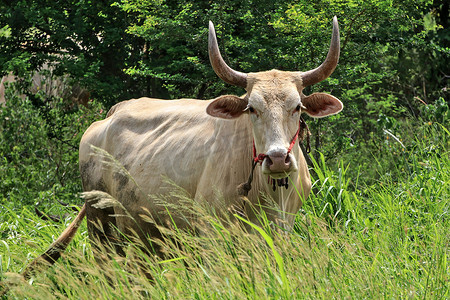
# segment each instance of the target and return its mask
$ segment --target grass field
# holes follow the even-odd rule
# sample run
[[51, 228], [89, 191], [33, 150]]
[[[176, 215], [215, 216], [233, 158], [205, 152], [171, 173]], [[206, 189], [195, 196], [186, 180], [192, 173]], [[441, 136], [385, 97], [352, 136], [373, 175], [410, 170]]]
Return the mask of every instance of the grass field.
[[[402, 141], [387, 133], [380, 152], [367, 156], [356, 165], [348, 165], [343, 158], [334, 166], [326, 165], [322, 157], [315, 163], [312, 194], [297, 217], [295, 229], [291, 232], [281, 232], [270, 227], [254, 228], [253, 233], [246, 233], [238, 223], [231, 221], [227, 224], [201, 210], [204, 232], [201, 236], [175, 229], [167, 230], [166, 236], [176, 235], [181, 247], [176, 247], [170, 238], [162, 245], [170, 258], [162, 260], [144, 255], [135, 245], [128, 246], [126, 258], [118, 256], [99, 265], [97, 261], [102, 254], [92, 250], [84, 223], [63, 257], [53, 267], [40, 270], [28, 283], [22, 280], [19, 274], [33, 258], [37, 256], [62, 232], [73, 216], [66, 219], [65, 224], [58, 225], [39, 219], [28, 206], [19, 213], [7, 209], [2, 212], [0, 227], [0, 278], [12, 288], [5, 299], [137, 299], [150, 297], [156, 299], [273, 299], [335, 298], [340, 299], [450, 299], [449, 285], [450, 199], [450, 185], [449, 131], [444, 125], [424, 123], [414, 134], [414, 139]], [[367, 168], [376, 169], [376, 177], [368, 178]], [[144, 274], [152, 276], [150, 281]]]

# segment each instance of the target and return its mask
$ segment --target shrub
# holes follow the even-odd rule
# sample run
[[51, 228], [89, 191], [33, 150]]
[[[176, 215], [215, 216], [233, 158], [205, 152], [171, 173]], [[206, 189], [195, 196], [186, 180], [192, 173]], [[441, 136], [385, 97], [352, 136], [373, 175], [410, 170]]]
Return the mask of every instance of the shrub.
[[[40, 201], [49, 208], [59, 200], [69, 203], [77, 202], [76, 194], [81, 191], [81, 183], [78, 170], [78, 144], [85, 129], [95, 120], [103, 117], [103, 111], [100, 105], [96, 103], [92, 103], [89, 108], [79, 107], [60, 98], [45, 98], [39, 93], [22, 98], [15, 86], [8, 86], [6, 93], [6, 103], [0, 110], [0, 204], [9, 203], [9, 207], [19, 208]], [[38, 106], [34, 104], [40, 102]]]

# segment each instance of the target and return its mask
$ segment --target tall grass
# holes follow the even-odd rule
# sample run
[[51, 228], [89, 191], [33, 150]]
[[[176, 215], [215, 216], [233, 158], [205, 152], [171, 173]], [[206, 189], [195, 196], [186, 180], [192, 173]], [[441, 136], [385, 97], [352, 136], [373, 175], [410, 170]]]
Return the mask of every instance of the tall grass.
[[400, 152], [400, 162], [397, 168], [386, 168], [380, 156], [399, 156], [390, 151], [373, 155], [373, 164], [381, 173], [376, 183], [365, 184], [356, 177], [348, 178], [348, 168], [359, 168], [341, 162], [334, 168], [327, 167], [323, 159], [316, 162], [313, 192], [298, 216], [293, 232], [283, 232], [250, 224], [253, 229], [250, 234], [243, 226], [246, 220], [238, 221], [233, 216], [228, 220], [218, 219], [205, 207], [196, 205], [196, 214], [202, 216], [199, 220], [201, 235], [177, 228], [162, 230], [167, 238], [161, 244], [167, 257], [162, 259], [143, 253], [137, 243], [127, 246], [125, 257], [113, 255], [111, 260], [98, 261], [105, 255], [90, 248], [84, 226], [61, 260], [52, 267], [36, 273], [31, 283], [22, 282], [17, 275], [29, 261], [43, 251], [66, 225], [54, 226], [42, 221], [25, 209], [20, 215], [7, 211], [1, 227], [2, 239], [0, 246], [1, 269], [0, 274], [2, 280], [11, 283], [10, 299], [53, 299], [58, 298], [81, 299], [139, 299], [143, 298], [168, 299], [245, 299], [340, 298], [361, 299], [397, 298], [444, 299], [449, 298], [449, 212], [450, 184], [449, 131], [438, 124], [428, 127], [412, 141], [403, 141], [405, 150]]

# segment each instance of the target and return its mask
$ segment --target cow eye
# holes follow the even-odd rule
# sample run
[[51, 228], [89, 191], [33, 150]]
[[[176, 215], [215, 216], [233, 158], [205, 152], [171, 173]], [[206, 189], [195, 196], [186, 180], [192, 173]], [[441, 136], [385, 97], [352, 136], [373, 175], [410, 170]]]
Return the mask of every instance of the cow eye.
[[252, 114], [256, 116], [257, 117], [259, 117], [258, 112], [257, 110], [252, 107], [253, 106], [248, 105], [245, 110], [250, 112]]
[[301, 107], [300, 103], [298, 106], [297, 104], [297, 107], [295, 109], [296, 112], [300, 111]]

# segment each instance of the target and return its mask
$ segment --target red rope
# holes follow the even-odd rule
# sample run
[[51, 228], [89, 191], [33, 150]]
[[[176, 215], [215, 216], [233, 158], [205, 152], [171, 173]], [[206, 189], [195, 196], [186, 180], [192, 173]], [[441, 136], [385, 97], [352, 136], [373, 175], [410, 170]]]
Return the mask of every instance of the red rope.
[[261, 165], [264, 159], [267, 155], [262, 153], [261, 153], [257, 155], [256, 153], [256, 149], [254, 139], [253, 142], [253, 161], [255, 162], [259, 162]]
[[[263, 153], [261, 153], [257, 155], [254, 139], [253, 142], [253, 160], [254, 162], [258, 162], [261, 164], [267, 155]], [[290, 153], [294, 146], [298, 137], [301, 127], [301, 122], [300, 120], [298, 129], [291, 142], [287, 152], [287, 156]]]

